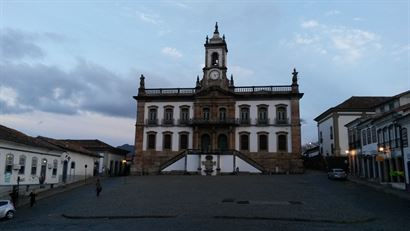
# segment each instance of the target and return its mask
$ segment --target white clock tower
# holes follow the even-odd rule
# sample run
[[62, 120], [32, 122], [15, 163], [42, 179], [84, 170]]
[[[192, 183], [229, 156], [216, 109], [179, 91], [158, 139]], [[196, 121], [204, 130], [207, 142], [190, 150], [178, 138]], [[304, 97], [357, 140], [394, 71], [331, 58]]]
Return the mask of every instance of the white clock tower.
[[222, 88], [229, 88], [229, 82], [226, 75], [227, 69], [226, 65], [227, 63], [227, 51], [228, 53], [227, 45], [225, 41], [225, 35], [221, 38], [219, 34], [218, 28], [218, 24], [216, 22], [215, 26], [215, 30], [213, 34], [213, 37], [209, 39], [207, 35], [206, 39], [206, 43], [204, 44], [205, 48], [205, 66], [203, 69], [203, 74], [204, 72], [203, 78], [201, 82], [202, 87], [214, 86], [218, 86]]

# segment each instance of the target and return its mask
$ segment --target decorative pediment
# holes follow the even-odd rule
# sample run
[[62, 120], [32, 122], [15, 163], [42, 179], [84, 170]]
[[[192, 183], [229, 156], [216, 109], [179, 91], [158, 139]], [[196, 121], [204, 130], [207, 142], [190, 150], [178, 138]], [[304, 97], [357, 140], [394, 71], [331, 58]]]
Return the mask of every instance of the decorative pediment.
[[195, 95], [197, 97], [211, 98], [218, 97], [233, 97], [236, 95], [232, 91], [226, 90], [218, 86], [211, 86], [206, 88], [205, 88], [198, 91], [197, 92]]

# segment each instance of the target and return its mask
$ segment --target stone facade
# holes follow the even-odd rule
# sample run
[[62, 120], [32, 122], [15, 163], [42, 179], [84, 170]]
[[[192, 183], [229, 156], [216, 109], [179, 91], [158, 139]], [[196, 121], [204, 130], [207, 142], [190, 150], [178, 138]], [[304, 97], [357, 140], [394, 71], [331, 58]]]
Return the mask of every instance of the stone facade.
[[135, 174], [153, 174], [160, 173], [163, 168], [189, 150], [191, 154], [204, 155], [211, 153], [218, 156], [228, 154], [239, 155], [251, 164], [256, 164], [258, 168], [263, 167], [263, 173], [303, 173], [303, 167], [301, 159], [301, 138], [299, 102], [303, 95], [299, 90], [296, 69], [292, 74], [292, 84], [279, 86], [255, 86], [239, 87], [235, 86], [232, 74], [228, 79], [226, 58], [228, 50], [224, 35], [221, 39], [217, 25], [211, 39], [206, 38], [205, 49], [205, 65], [202, 78], [198, 76], [195, 88], [173, 88], [145, 89], [145, 77], [141, 74], [140, 85], [138, 95], [133, 97], [137, 100], [137, 111], [135, 141], [135, 161], [132, 170]]

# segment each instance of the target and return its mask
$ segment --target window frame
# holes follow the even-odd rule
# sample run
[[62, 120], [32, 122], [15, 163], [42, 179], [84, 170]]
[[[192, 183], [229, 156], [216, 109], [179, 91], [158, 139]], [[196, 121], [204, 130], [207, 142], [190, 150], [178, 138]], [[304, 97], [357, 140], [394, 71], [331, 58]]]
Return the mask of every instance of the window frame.
[[[267, 132], [259, 132], [257, 133], [258, 137], [258, 151], [261, 152], [269, 152], [269, 133]], [[266, 149], [261, 149], [261, 137], [264, 136], [266, 137]]]
[[[156, 150], [156, 148], [157, 132], [156, 132], [151, 131], [146, 133], [147, 140], [146, 145], [146, 150]], [[150, 138], [151, 136], [155, 137], [153, 139], [153, 147], [151, 147], [150, 143], [151, 145]]]
[[[250, 132], [240, 132], [239, 135], [239, 150], [241, 151], [245, 151], [249, 152], [250, 150]], [[243, 141], [243, 137], [245, 137], [246, 135], [246, 148], [243, 148], [244, 144]]]
[[[169, 131], [167, 131], [162, 133], [163, 135], [162, 150], [166, 150], [168, 151], [172, 150], [172, 145], [173, 133]], [[169, 147], [166, 147], [167, 142], [166, 141], [166, 137], [169, 137]]]
[[[276, 133], [277, 137], [277, 152], [288, 152], [288, 133], [286, 132], [278, 132]], [[280, 137], [284, 137], [285, 144], [283, 145], [285, 145], [285, 149], [280, 149]]]
[[25, 169], [26, 165], [26, 156], [24, 155], [20, 155], [19, 157], [19, 161], [20, 169], [18, 171], [18, 175], [24, 175], [25, 173], [26, 167]]
[[33, 158], [32, 156], [31, 167], [31, 175], [35, 175], [37, 174], [38, 158], [34, 156]]
[[[179, 132], [179, 149], [180, 151], [184, 150], [189, 149], [189, 132]], [[182, 142], [182, 136], [186, 136], [186, 148], [181, 147], [183, 146], [182, 143]]]
[[[5, 166], [5, 174], [8, 173], [12, 174], [14, 162], [14, 154], [10, 153], [8, 153], [7, 155], [6, 153]], [[11, 156], [11, 160], [10, 158]]]

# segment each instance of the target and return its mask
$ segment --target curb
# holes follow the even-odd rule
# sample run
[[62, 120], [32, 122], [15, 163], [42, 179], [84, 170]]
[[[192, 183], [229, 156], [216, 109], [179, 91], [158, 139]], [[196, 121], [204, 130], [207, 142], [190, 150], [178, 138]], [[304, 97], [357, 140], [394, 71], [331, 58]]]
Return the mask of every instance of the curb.
[[395, 196], [402, 199], [409, 200], [410, 202], [410, 193], [409, 193], [406, 191], [401, 191], [397, 189], [389, 188], [389, 187], [378, 184], [372, 183], [373, 182], [368, 182], [364, 180], [354, 178], [351, 176], [349, 176], [348, 179], [351, 182], [368, 187], [375, 189], [377, 191], [385, 193], [391, 195]]

